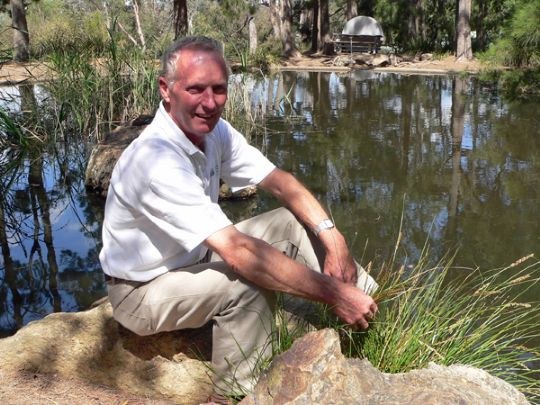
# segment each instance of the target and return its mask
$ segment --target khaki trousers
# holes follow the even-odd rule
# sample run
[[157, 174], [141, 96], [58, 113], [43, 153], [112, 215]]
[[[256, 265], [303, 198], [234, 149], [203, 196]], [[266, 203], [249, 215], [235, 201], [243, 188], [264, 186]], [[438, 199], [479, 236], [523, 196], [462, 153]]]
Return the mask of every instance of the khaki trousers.
[[[146, 335], [173, 330], [200, 327], [213, 320], [212, 353], [213, 380], [218, 392], [229, 394], [249, 392], [254, 386], [253, 373], [259, 363], [271, 356], [271, 336], [273, 328], [273, 315], [274, 293], [260, 288], [237, 275], [214, 252], [207, 263], [202, 263], [170, 271], [146, 283], [123, 281], [108, 284], [108, 292], [115, 319], [125, 327], [140, 335]], [[241, 222], [235, 226], [242, 232], [265, 241], [292, 258], [319, 272], [324, 261], [322, 246], [297, 220], [287, 209], [280, 208]], [[377, 288], [376, 282], [359, 267], [359, 285], [368, 292]]]

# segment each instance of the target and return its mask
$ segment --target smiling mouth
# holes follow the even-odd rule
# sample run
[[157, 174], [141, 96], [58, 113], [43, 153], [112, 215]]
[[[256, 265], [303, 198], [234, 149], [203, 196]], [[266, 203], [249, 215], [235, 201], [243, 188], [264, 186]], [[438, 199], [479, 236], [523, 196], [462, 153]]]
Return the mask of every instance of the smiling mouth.
[[216, 114], [196, 114], [196, 118], [197, 117], [201, 119], [206, 120], [214, 118]]

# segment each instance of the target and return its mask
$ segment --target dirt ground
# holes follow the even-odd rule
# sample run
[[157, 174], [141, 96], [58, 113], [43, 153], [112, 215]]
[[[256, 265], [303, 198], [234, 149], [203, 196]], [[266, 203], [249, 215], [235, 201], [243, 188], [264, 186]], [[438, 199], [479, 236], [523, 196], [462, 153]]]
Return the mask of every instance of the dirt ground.
[[[429, 60], [419, 60], [411, 57], [410, 60], [403, 60], [392, 66], [375, 68], [379, 71], [390, 71], [408, 73], [440, 73], [469, 72], [474, 73], [479, 72], [482, 68], [481, 63], [475, 59], [471, 61], [456, 61], [454, 56], [447, 56], [439, 59], [433, 58]], [[326, 70], [330, 71], [337, 70], [343, 71], [350, 70], [350, 68], [336, 65], [336, 56], [311, 56], [303, 55], [283, 62], [280, 68], [289, 69], [308, 70], [312, 69], [317, 70]]]
[[[137, 396], [104, 386], [91, 384], [87, 382], [73, 379], [61, 379], [54, 375], [20, 373], [15, 370], [3, 370], [0, 365], [0, 398], [4, 404], [82, 404], [120, 404], [124, 405], [133, 404], [150, 404], [163, 405], [171, 403], [165, 400], [154, 399]], [[409, 73], [425, 73], [476, 72], [481, 69], [480, 63], [475, 60], [468, 62], [455, 62], [454, 57], [450, 56], [443, 59], [411, 62], [402, 62], [395, 66], [377, 69], [382, 70]], [[51, 77], [45, 65], [37, 63], [19, 64], [9, 62], [0, 65], [0, 85], [15, 84], [27, 81], [39, 81]], [[334, 66], [332, 57], [303, 56], [283, 62], [282, 67], [286, 69], [311, 70], [348, 70], [348, 68]]]
[[[401, 72], [406, 73], [439, 73], [464, 72], [478, 72], [482, 68], [481, 63], [477, 60], [462, 62], [457, 62], [453, 56], [448, 56], [441, 59], [436, 59], [420, 61], [403, 61], [398, 63], [394, 66], [379, 68], [376, 70]], [[14, 84], [21, 83], [28, 81], [38, 81], [46, 79], [52, 76], [51, 72], [47, 68], [44, 64], [35, 62], [23, 64], [11, 62], [6, 62], [0, 65], [0, 85]], [[303, 55], [282, 62], [277, 68], [300, 70], [346, 71], [350, 68], [335, 65], [335, 57], [317, 56], [309, 56]]]

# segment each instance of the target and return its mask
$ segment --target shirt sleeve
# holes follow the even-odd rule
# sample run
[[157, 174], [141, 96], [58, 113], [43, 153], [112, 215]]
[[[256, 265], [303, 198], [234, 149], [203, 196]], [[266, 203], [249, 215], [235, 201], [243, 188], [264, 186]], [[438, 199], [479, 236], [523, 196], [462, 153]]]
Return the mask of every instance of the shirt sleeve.
[[260, 183], [276, 166], [271, 162], [256, 148], [248, 144], [244, 136], [231, 126], [228, 122], [221, 120], [217, 128], [220, 141], [223, 149], [222, 156], [222, 168], [221, 177], [234, 191], [242, 188]]

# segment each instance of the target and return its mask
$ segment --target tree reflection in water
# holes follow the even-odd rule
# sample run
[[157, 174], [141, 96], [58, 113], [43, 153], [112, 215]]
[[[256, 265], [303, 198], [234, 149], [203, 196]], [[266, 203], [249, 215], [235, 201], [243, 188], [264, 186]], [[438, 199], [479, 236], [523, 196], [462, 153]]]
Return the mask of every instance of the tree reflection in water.
[[79, 310], [105, 294], [97, 257], [99, 238], [99, 213], [89, 205], [82, 182], [86, 163], [87, 150], [84, 144], [72, 142], [62, 142], [54, 144], [37, 143], [30, 148], [11, 147], [3, 150], [0, 160], [0, 240], [2, 259], [0, 293], [0, 335], [9, 335], [31, 320], [38, 319], [51, 312]]

